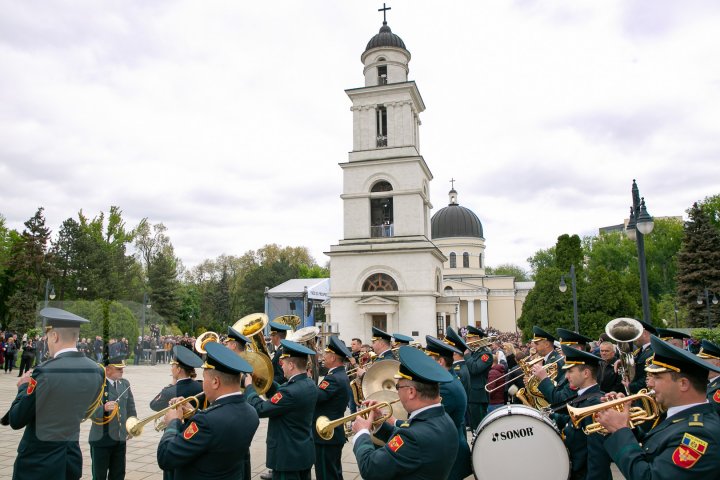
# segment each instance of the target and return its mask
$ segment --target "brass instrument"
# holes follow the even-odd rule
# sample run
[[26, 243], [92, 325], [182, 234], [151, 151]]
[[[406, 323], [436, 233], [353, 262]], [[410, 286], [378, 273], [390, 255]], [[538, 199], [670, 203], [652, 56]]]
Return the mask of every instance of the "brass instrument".
[[470, 340], [466, 340], [466, 344], [468, 348], [471, 352], [474, 352], [484, 348], [486, 348], [496, 341], [497, 336], [487, 336], [489, 337], [484, 337], [476, 339]]
[[[312, 350], [317, 352], [316, 343], [316, 338], [320, 331], [320, 329], [316, 326], [308, 326], [295, 331], [289, 335], [289, 340], [302, 344]], [[311, 356], [310, 360], [312, 367], [312, 377], [316, 382], [319, 377], [319, 363], [318, 354]]]
[[[486, 392], [491, 393], [523, 377], [531, 377], [532, 375], [531, 367], [535, 364], [541, 361], [543, 357], [538, 357], [528, 361], [522, 359], [518, 362], [518, 367], [499, 377], [486, 385], [485, 388]], [[547, 374], [554, 378], [557, 374], [557, 366], [554, 367], [554, 372], [551, 367], [556, 364], [560, 359], [543, 366], [544, 369], [550, 369]], [[504, 378], [511, 376], [512, 374], [512, 377], [508, 379], [503, 383], [498, 386], [497, 382]], [[495, 386], [489, 388], [491, 382]]]
[[262, 395], [267, 392], [272, 384], [274, 374], [274, 370], [267, 346], [265, 342], [264, 330], [268, 322], [268, 316], [262, 313], [254, 313], [241, 318], [233, 324], [232, 328], [238, 331], [250, 339], [251, 343], [245, 353], [240, 355], [253, 366], [253, 383], [258, 393]]
[[200, 335], [196, 340], [194, 347], [197, 353], [202, 355], [207, 353], [204, 347], [208, 343], [213, 342], [220, 343], [220, 335], [214, 332], [208, 331]]
[[294, 331], [300, 325], [301, 321], [300, 317], [296, 315], [282, 315], [273, 319], [273, 322], [290, 326]]
[[[517, 391], [516, 396], [520, 401], [526, 405], [536, 409], [541, 410], [549, 406], [549, 403], [538, 387], [540, 382], [539, 378], [532, 373], [532, 365], [541, 361], [544, 357], [539, 357], [529, 362], [524, 362], [520, 364], [524, 372], [523, 379], [525, 386]], [[563, 358], [561, 357], [556, 360], [541, 367], [546, 370], [549, 378], [554, 382], [558, 372], [558, 364]]]
[[[596, 414], [601, 411], [612, 408], [618, 411], [623, 411], [625, 402], [640, 401], [642, 406], [631, 407], [629, 411], [630, 414], [629, 427], [633, 428], [637, 425], [644, 422], [655, 419], [660, 415], [660, 408], [654, 397], [655, 393], [653, 390], [642, 389], [636, 394], [591, 406], [582, 408], [567, 406], [568, 413], [574, 426], [578, 427], [581, 421], [590, 415], [594, 420]], [[600, 423], [594, 422], [583, 428], [584, 433], [588, 435], [595, 433], [605, 435], [609, 433]]]
[[373, 410], [380, 408], [386, 408], [390, 411], [384, 413], [381, 417], [373, 421], [373, 429], [385, 422], [393, 413], [393, 405], [401, 400], [398, 398], [389, 402], [384, 402], [365, 408], [346, 416], [335, 420], [331, 420], [325, 416], [320, 416], [316, 421], [316, 430], [319, 436], [325, 440], [329, 440], [333, 437], [335, 428], [341, 425], [345, 425], [345, 433], [347, 437], [352, 435], [351, 425], [349, 429], [347, 423], [352, 421], [359, 416], [367, 417]]
[[[617, 342], [617, 348], [620, 360], [618, 371], [622, 378], [630, 381], [634, 378], [635, 372], [635, 363], [633, 353], [633, 342], [642, 335], [644, 328], [640, 322], [634, 319], [628, 318], [616, 318], [606, 325], [605, 332], [613, 341]], [[626, 394], [628, 392], [626, 387]]]
[[170, 410], [180, 407], [184, 404], [194, 402], [195, 404], [192, 410], [183, 414], [183, 419], [191, 417], [199, 409], [202, 397], [204, 397], [204, 391], [194, 396], [186, 398], [155, 413], [147, 418], [140, 420], [136, 417], [129, 417], [126, 421], [125, 425], [129, 436], [134, 437], [141, 435], [145, 425], [150, 422], [155, 422], [155, 431], [163, 431], [167, 426], [165, 423], [159, 420]]
[[389, 391], [396, 392], [394, 377], [399, 368], [400, 364], [397, 360], [388, 359], [386, 360], [378, 361], [370, 364], [365, 374], [362, 378], [355, 378], [350, 384], [355, 403], [359, 405], [366, 399], [368, 399], [377, 392], [385, 390]]

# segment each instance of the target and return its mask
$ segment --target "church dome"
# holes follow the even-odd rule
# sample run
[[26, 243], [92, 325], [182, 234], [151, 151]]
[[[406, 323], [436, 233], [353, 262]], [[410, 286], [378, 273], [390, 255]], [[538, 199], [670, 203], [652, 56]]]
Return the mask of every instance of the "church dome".
[[388, 47], [393, 47], [407, 50], [403, 41], [397, 34], [393, 34], [386, 22], [383, 22], [383, 25], [380, 29], [379, 33], [372, 37], [368, 43], [365, 52], [375, 48]]
[[457, 202], [457, 193], [454, 189], [449, 192], [450, 198], [450, 202], [448, 206], [441, 209], [432, 216], [431, 223], [431, 235], [432, 239], [436, 239], [452, 237], [469, 237], [484, 238], [482, 225], [477, 215], [470, 209], [460, 206]]

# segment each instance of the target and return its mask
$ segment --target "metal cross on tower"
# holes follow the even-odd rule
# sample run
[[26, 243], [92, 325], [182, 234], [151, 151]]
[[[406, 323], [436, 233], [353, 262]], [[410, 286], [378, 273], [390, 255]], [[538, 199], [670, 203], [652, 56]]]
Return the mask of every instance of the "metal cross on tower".
[[386, 11], [391, 9], [391, 7], [386, 7], [386, 5], [387, 4], [383, 3], [383, 8], [377, 10], [383, 12], [383, 24], [385, 25], [387, 24], [386, 17]]

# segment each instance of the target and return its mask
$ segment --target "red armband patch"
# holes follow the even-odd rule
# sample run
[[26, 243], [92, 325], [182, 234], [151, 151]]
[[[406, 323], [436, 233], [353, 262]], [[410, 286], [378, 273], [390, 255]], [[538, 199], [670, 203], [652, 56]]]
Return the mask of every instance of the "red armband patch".
[[690, 469], [700, 459], [701, 455], [689, 448], [682, 445], [677, 447], [673, 453], [672, 458], [673, 463], [678, 466], [686, 469]]
[[481, 356], [481, 360], [484, 362], [487, 362], [489, 359], [490, 358], [488, 354], [484, 354]]
[[712, 398], [716, 403], [720, 403], [720, 389], [718, 390], [716, 390]]
[[319, 388], [324, 390], [325, 389], [329, 386], [329, 383], [326, 381], [322, 381], [319, 386]]
[[34, 392], [35, 388], [36, 388], [37, 382], [35, 379], [31, 378], [30, 377], [28, 384], [27, 391], [26, 391], [28, 395], [30, 395]]
[[271, 403], [276, 404], [282, 399], [282, 395], [281, 393], [277, 393], [270, 399]]
[[200, 430], [195, 422], [191, 422], [189, 426], [187, 427], [183, 433], [183, 437], [186, 441], [190, 439]]
[[387, 444], [388, 448], [393, 452], [397, 452], [404, 444], [403, 440], [402, 439], [399, 435], [395, 435]]

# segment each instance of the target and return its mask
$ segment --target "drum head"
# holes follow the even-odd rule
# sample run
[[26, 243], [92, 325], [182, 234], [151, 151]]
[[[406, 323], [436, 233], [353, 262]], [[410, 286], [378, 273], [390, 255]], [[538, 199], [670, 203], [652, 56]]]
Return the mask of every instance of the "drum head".
[[514, 405], [499, 408], [488, 415], [478, 427], [472, 446], [472, 464], [475, 477], [479, 480], [490, 480], [531, 478], [535, 480], [563, 480], [569, 478], [570, 466], [567, 450], [559, 434], [550, 420], [537, 411], [525, 406]]

